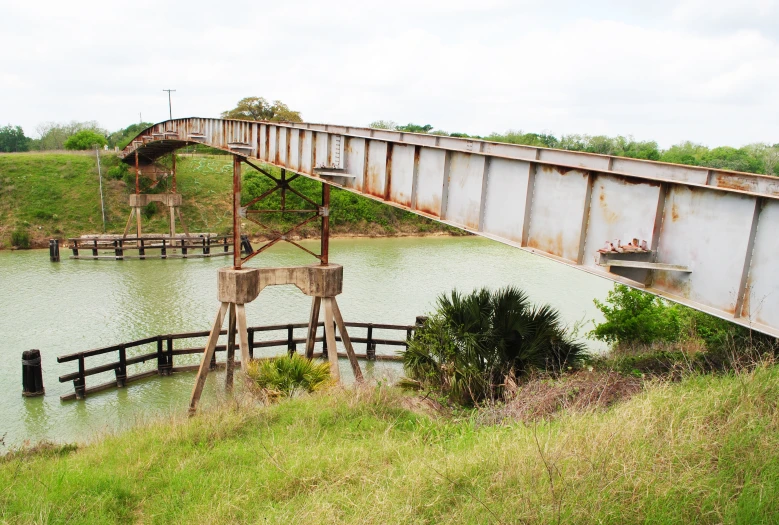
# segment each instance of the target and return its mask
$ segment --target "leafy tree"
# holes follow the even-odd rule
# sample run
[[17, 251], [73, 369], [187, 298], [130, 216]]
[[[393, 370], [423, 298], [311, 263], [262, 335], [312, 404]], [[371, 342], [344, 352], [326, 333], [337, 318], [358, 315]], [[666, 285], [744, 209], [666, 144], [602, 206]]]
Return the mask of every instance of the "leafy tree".
[[745, 146], [744, 149], [752, 156], [761, 159], [764, 167], [763, 174], [774, 175], [779, 176], [779, 144], [774, 145], [772, 146], [766, 143], [756, 143]]
[[590, 334], [593, 338], [619, 346], [626, 345], [651, 345], [657, 343], [681, 343], [692, 340], [701, 342], [707, 350], [720, 350], [729, 345], [738, 348], [761, 345], [775, 349], [776, 339], [752, 332], [747, 328], [682, 305], [670, 303], [665, 300], [642, 291], [633, 289], [616, 283], [614, 289], [609, 292], [605, 302], [594, 300], [595, 304], [605, 317], [605, 322], [598, 324]]
[[389, 120], [379, 120], [370, 123], [368, 127], [375, 129], [395, 130], [399, 127], [396, 122]]
[[120, 150], [127, 146], [132, 139], [145, 129], [153, 125], [153, 123], [143, 122], [132, 124], [124, 128], [110, 134], [107, 139], [108, 147], [118, 147]]
[[277, 99], [272, 104], [262, 97], [247, 97], [240, 100], [235, 108], [221, 113], [222, 118], [243, 120], [262, 121], [275, 121], [302, 122], [302, 120], [300, 112], [291, 110], [287, 105]]
[[93, 148], [96, 145], [101, 147], [107, 144], [106, 138], [102, 135], [91, 130], [81, 130], [68, 138], [64, 143], [64, 148], [70, 150], [85, 150]]
[[493, 133], [488, 136], [487, 140], [498, 142], [541, 147], [559, 147], [557, 138], [552, 135], [547, 134], [525, 133], [521, 130], [509, 130], [503, 134]]
[[419, 133], [429, 133], [433, 128], [433, 126], [429, 124], [423, 125], [419, 125], [410, 123], [404, 126], [398, 126], [395, 128], [397, 131]]
[[548, 305], [537, 307], [531, 305], [526, 294], [517, 288], [509, 286], [492, 292], [486, 289], [477, 290], [466, 296], [455, 291], [439, 297], [437, 311], [415, 335], [402, 355], [405, 370], [409, 378], [424, 386], [437, 389], [453, 401], [468, 404], [500, 397], [507, 378], [520, 376], [535, 368], [555, 372], [580, 364], [586, 356], [584, 346], [572, 340], [563, 329], [558, 312]]
[[662, 299], [647, 293], [632, 289], [624, 285], [618, 284], [609, 292], [605, 302], [594, 300], [595, 305], [604, 314], [605, 322], [598, 324], [591, 333], [592, 338], [614, 344], [651, 344], [657, 342], [668, 342], [678, 340], [681, 329], [678, 311]]
[[97, 122], [93, 121], [88, 121], [82, 122], [72, 121], [68, 123], [45, 122], [37, 126], [36, 131], [40, 137], [36, 144], [39, 150], [59, 150], [64, 149], [65, 141], [71, 136], [80, 131], [90, 130], [104, 137], [108, 134], [104, 129], [100, 128]]
[[0, 152], [20, 152], [29, 150], [30, 143], [30, 139], [24, 135], [23, 129], [19, 126], [11, 126], [10, 124], [0, 128]]

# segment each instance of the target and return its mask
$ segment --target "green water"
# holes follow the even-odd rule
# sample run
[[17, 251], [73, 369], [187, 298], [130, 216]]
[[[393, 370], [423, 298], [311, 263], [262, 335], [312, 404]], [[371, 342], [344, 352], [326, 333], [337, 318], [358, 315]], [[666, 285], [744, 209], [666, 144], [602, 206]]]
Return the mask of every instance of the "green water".
[[[74, 261], [65, 259], [60, 263], [49, 263], [47, 251], [35, 250], [22, 252], [0, 251], [0, 425], [6, 447], [44, 439], [81, 442], [158, 415], [186, 410], [194, 375], [186, 372], [165, 378], [156, 377], [132, 384], [127, 388], [90, 395], [86, 401], [61, 402], [59, 396], [73, 391], [72, 383], [59, 384], [58, 376], [76, 370], [76, 363], [57, 364], [55, 356], [165, 333], [208, 330], [216, 312], [216, 269], [230, 264], [227, 258], [135, 261]], [[468, 291], [476, 287], [515, 284], [525, 289], [534, 301], [552, 303], [570, 325], [582, 320], [600, 319], [591, 299], [604, 297], [612, 285], [607, 281], [501, 244], [475, 237], [459, 238], [348, 239], [331, 241], [331, 261], [344, 265], [344, 293], [338, 298], [345, 320], [384, 323], [413, 324], [415, 316], [431, 311], [436, 295], [455, 287]], [[249, 326], [307, 321], [310, 299], [291, 286], [266, 288], [256, 301], [246, 306]], [[37, 398], [21, 397], [21, 351], [34, 348], [41, 349], [46, 396]], [[256, 266], [311, 264], [313, 258], [288, 244], [271, 249], [251, 262]], [[395, 377], [401, 372], [397, 364], [374, 365], [369, 373]], [[210, 375], [203, 400], [216, 397], [217, 383]], [[113, 373], [87, 377], [87, 386], [111, 380]], [[175, 364], [197, 363], [197, 356], [175, 356]], [[100, 358], [89, 359], [86, 366], [100, 365]], [[136, 353], [153, 351], [150, 346]], [[142, 370], [138, 364], [130, 373]], [[341, 369], [348, 375], [348, 364]], [[115, 353], [105, 359], [116, 360]]]

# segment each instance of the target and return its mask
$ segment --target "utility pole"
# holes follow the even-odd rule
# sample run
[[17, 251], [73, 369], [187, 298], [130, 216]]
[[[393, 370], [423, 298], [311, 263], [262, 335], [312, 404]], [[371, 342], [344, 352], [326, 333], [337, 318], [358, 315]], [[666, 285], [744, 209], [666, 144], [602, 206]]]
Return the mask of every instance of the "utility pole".
[[170, 93], [177, 91], [174, 89], [163, 89], [164, 92], [165, 90], [168, 94], [169, 100], [169, 119], [172, 120], [172, 114], [171, 101], [171, 97]]
[[99, 187], [100, 193], [101, 209], [103, 228], [103, 233], [106, 233], [106, 220], [104, 202], [103, 192], [102, 185], [102, 178], [100, 161], [99, 148], [96, 143], [95, 148], [99, 178]]

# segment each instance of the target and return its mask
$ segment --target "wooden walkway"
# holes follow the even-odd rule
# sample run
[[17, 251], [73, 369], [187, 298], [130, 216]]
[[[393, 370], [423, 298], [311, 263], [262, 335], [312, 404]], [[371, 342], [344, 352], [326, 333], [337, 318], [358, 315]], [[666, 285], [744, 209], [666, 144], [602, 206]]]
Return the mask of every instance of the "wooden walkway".
[[[192, 364], [175, 366], [174, 361], [175, 356], [203, 353], [204, 347], [194, 347], [176, 348], [176, 341], [193, 339], [208, 338], [209, 330], [174, 334], [158, 335], [130, 342], [63, 355], [57, 358], [58, 363], [77, 362], [78, 370], [59, 376], [60, 383], [73, 381], [74, 392], [60, 397], [64, 401], [84, 398], [89, 394], [115, 388], [122, 388], [135, 381], [154, 376], [167, 376], [177, 372], [197, 371], [199, 364]], [[413, 325], [401, 325], [346, 322], [347, 327], [365, 330], [364, 337], [350, 337], [352, 343], [365, 344], [365, 353], [356, 355], [361, 359], [384, 361], [397, 361], [401, 359], [396, 353], [388, 354], [376, 352], [377, 345], [407, 347], [407, 341], [417, 327]], [[249, 352], [250, 358], [254, 359], [254, 350], [264, 348], [284, 348], [291, 354], [297, 351], [297, 345], [306, 343], [305, 337], [296, 337], [295, 329], [307, 329], [308, 323], [295, 323], [252, 327], [248, 328]], [[92, 386], [86, 387], [86, 377], [112, 371], [115, 376], [113, 380]], [[116, 360], [88, 368], [86, 359], [116, 353]], [[390, 339], [374, 337], [374, 330], [387, 330], [405, 333], [403, 339]], [[255, 341], [257, 332], [284, 332], [286, 337], [265, 341]], [[156, 360], [156, 368], [128, 374], [128, 367]], [[314, 342], [321, 343], [321, 349], [313, 357], [327, 357], [328, 348], [324, 335], [317, 335]], [[128, 356], [128, 350], [148, 345], [156, 345], [154, 351]], [[217, 361], [215, 353], [211, 363], [211, 370], [225, 367], [225, 363]], [[227, 345], [217, 345], [216, 352], [224, 352]], [[347, 357], [345, 353], [338, 352], [339, 357]], [[319, 322], [318, 327], [324, 328], [324, 322]], [[227, 330], [222, 330], [219, 335], [226, 335]]]
[[68, 239], [72, 253], [71, 259], [108, 260], [199, 258], [217, 256], [232, 256], [233, 240], [231, 235], [191, 234], [192, 235], [172, 237], [161, 235], [145, 235], [141, 237], [124, 237], [119, 235], [91, 236]]

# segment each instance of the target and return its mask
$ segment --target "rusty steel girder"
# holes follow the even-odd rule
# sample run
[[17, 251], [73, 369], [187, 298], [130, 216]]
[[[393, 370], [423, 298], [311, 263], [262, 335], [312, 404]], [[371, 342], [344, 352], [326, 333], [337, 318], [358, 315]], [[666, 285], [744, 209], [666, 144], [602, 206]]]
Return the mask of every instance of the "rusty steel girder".
[[257, 162], [273, 165], [522, 249], [649, 292], [775, 336], [779, 336], [779, 272], [774, 271], [779, 249], [775, 228], [779, 221], [779, 178], [753, 174], [495, 142], [326, 124], [259, 122], [197, 118], [164, 121], [141, 132], [120, 154], [131, 164], [137, 151], [140, 164], [150, 163], [162, 155], [189, 144], [205, 144]]

